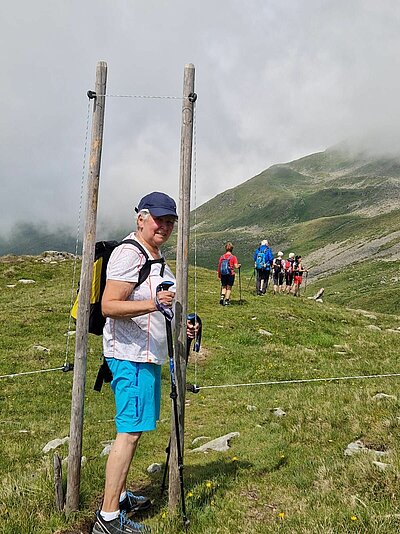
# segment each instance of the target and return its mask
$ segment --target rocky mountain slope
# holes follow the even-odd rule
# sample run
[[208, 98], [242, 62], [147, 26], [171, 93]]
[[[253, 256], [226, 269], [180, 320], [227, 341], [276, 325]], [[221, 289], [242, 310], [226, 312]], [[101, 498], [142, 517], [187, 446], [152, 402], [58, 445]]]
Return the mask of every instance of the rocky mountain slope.
[[370, 258], [399, 259], [400, 250], [400, 158], [391, 156], [376, 156], [363, 152], [354, 153], [344, 143], [321, 152], [287, 163], [273, 166], [238, 186], [222, 193], [198, 208], [196, 216], [197, 224], [192, 227], [192, 233], [196, 232], [198, 264], [208, 267], [215, 267], [225, 241], [230, 239], [235, 245], [235, 251], [244, 265], [250, 267], [252, 252], [262, 238], [268, 238], [275, 253], [279, 249], [301, 253], [313, 270], [313, 275], [318, 277], [340, 269], [344, 265]]

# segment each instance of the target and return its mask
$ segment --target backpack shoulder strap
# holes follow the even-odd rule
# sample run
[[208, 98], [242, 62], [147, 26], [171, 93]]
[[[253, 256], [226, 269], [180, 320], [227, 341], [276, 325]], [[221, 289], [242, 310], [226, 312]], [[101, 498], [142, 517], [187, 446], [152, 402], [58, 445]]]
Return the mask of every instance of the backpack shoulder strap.
[[148, 277], [150, 274], [152, 265], [157, 263], [161, 263], [160, 277], [163, 277], [164, 273], [165, 265], [165, 261], [164, 257], [156, 259], [150, 260], [148, 254], [142, 245], [136, 240], [130, 239], [126, 239], [119, 243], [118, 246], [125, 244], [132, 244], [143, 254], [145, 258], [145, 262], [141, 268], [139, 272], [138, 279], [135, 289], [139, 287]]

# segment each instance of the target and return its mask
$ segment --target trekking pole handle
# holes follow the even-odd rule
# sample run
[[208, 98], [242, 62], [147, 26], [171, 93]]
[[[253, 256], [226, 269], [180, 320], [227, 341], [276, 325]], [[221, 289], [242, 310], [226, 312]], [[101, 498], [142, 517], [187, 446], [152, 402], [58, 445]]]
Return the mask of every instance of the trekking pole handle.
[[174, 282], [170, 281], [165, 281], [158, 285], [156, 289], [156, 295], [154, 299], [154, 302], [158, 311], [160, 311], [168, 321], [172, 321], [174, 314], [173, 310], [167, 305], [159, 301], [157, 294], [161, 291], [169, 291], [174, 284]]

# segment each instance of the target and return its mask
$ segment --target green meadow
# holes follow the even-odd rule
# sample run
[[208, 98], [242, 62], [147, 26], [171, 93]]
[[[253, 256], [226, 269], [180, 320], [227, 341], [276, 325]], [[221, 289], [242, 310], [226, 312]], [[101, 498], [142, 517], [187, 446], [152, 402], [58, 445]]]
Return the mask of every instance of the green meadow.
[[[187, 393], [185, 431], [185, 488], [190, 532], [198, 534], [263, 533], [394, 533], [400, 528], [400, 442], [399, 377], [334, 380], [338, 378], [400, 373], [398, 357], [400, 319], [397, 315], [399, 262], [370, 262], [349, 267], [311, 287], [299, 298], [286, 295], [255, 297], [250, 273], [241, 272], [241, 292], [237, 278], [230, 307], [218, 306], [219, 288], [216, 272], [197, 268], [197, 309], [204, 326], [201, 354], [192, 353], [187, 372], [187, 380], [201, 386], [198, 394]], [[101, 339], [89, 336], [83, 451], [86, 460], [82, 468], [80, 511], [68, 516], [56, 510], [52, 468], [54, 451], [66, 459], [68, 444], [46, 454], [41, 451], [48, 441], [69, 436], [72, 373], [57, 371], [0, 379], [0, 534], [88, 533], [102, 494], [106, 458], [100, 455], [106, 441], [114, 439], [113, 399], [107, 384], [100, 394], [92, 389], [101, 358]], [[1, 323], [0, 376], [61, 367], [65, 360], [73, 361], [74, 337], [67, 338], [72, 287], [73, 262], [42, 263], [39, 257], [8, 257], [0, 259]], [[130, 472], [130, 488], [147, 494], [155, 501], [151, 509], [139, 518], [156, 532], [171, 534], [184, 532], [180, 516], [169, 517], [167, 495], [160, 496], [162, 473], [148, 474], [147, 467], [153, 463], [164, 464], [170, 429], [169, 373], [166, 365], [163, 370], [163, 404], [158, 431], [143, 435]], [[191, 452], [197, 445], [231, 432], [239, 432], [226, 452]], [[349, 444], [360, 439], [367, 449], [351, 456], [343, 454]], [[325, 291], [322, 304], [308, 299], [323, 285]], [[266, 385], [261, 383], [326, 378], [330, 380]], [[194, 310], [193, 293], [194, 271], [190, 271], [190, 310]], [[36, 283], [20, 284], [19, 279], [33, 279]], [[276, 416], [274, 410], [280, 407], [286, 415]], [[191, 441], [200, 436], [205, 437], [195, 446]], [[388, 395], [378, 399], [373, 397], [379, 392]], [[66, 465], [63, 475], [66, 484]]]

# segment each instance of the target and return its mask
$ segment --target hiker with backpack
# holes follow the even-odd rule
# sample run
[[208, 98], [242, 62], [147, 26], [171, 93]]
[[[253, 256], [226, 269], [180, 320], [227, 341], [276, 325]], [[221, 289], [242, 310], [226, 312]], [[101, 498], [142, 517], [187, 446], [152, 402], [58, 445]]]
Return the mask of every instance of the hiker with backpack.
[[253, 255], [255, 271], [256, 271], [256, 294], [260, 296], [265, 294], [267, 289], [269, 280], [271, 267], [273, 260], [273, 255], [272, 251], [269, 246], [268, 240], [264, 239], [259, 246], [255, 251]]
[[288, 257], [285, 262], [285, 291], [289, 294], [292, 288], [293, 284], [293, 279], [294, 275], [293, 270], [293, 264], [295, 260], [295, 255], [293, 252], [289, 253]]
[[302, 261], [302, 257], [299, 255], [295, 257], [295, 260], [293, 264], [293, 271], [294, 275], [293, 282], [293, 295], [296, 297], [300, 297], [300, 288], [302, 281], [303, 273], [308, 271], [304, 268]]
[[[137, 207], [137, 231], [127, 236], [127, 241], [115, 247], [107, 264], [107, 280], [102, 299], [102, 312], [106, 319], [103, 334], [103, 349], [105, 358], [112, 375], [111, 387], [115, 398], [116, 414], [115, 419], [117, 434], [107, 461], [104, 497], [101, 509], [96, 514], [96, 521], [92, 530], [93, 534], [112, 534], [123, 532], [134, 534], [151, 532], [149, 528], [142, 524], [127, 518], [127, 514], [148, 508], [151, 504], [150, 499], [142, 495], [135, 495], [126, 488], [127, 475], [142, 432], [153, 431], [159, 418], [161, 390], [161, 365], [167, 360], [168, 352], [165, 318], [174, 316], [172, 311], [175, 294], [173, 284], [169, 290], [160, 290], [160, 284], [164, 282], [175, 284], [175, 277], [162, 256], [160, 248], [170, 237], [177, 217], [175, 201], [162, 192], [153, 192], [142, 198]], [[195, 336], [196, 326], [188, 321], [187, 334], [191, 339]], [[144, 280], [141, 274], [145, 264], [150, 267]], [[132, 244], [128, 240], [138, 241], [139, 247]]]
[[284, 271], [285, 264], [283, 258], [283, 252], [279, 251], [276, 259], [275, 257], [272, 264], [273, 278], [273, 291], [274, 295], [281, 292], [283, 288], [284, 276], [285, 269]]
[[220, 278], [221, 282], [220, 305], [226, 306], [230, 304], [231, 291], [234, 284], [235, 278], [235, 268], [240, 270], [241, 264], [239, 264], [237, 258], [232, 254], [233, 246], [231, 242], [227, 242], [225, 245], [225, 253], [220, 257], [218, 267], [218, 277]]

